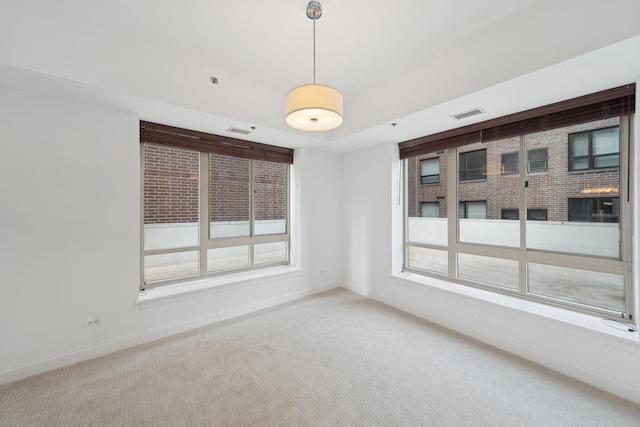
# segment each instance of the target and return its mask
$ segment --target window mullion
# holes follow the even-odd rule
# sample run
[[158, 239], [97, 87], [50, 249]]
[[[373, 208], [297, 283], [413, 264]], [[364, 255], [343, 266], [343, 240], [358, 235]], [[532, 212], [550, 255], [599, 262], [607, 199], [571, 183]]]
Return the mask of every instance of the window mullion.
[[522, 135], [519, 139], [521, 156], [519, 156], [520, 168], [521, 172], [519, 178], [519, 187], [521, 194], [519, 198], [519, 208], [520, 212], [519, 217], [520, 246], [519, 251], [519, 292], [523, 295], [527, 293], [527, 281], [526, 240], [527, 200], [527, 184], [528, 174], [526, 166], [528, 159], [528, 155], [526, 141], [526, 136]]
[[458, 178], [459, 174], [458, 167], [458, 150], [454, 148], [449, 150], [447, 157], [447, 174], [446, 178], [447, 186], [447, 195], [446, 193], [447, 205], [448, 228], [447, 230], [448, 236], [447, 240], [448, 244], [448, 277], [454, 279], [457, 275], [456, 248], [458, 240]]
[[254, 266], [254, 248], [255, 226], [255, 210], [254, 177], [255, 161], [251, 159], [249, 170], [249, 207], [250, 211], [249, 215], [250, 221], [250, 229], [249, 236], [250, 234], [249, 251], [249, 266], [252, 267]]
[[207, 273], [207, 249], [210, 232], [210, 202], [209, 198], [210, 190], [210, 169], [209, 154], [200, 152], [199, 179], [199, 216], [198, 220], [199, 226], [199, 246], [200, 250], [199, 263], [199, 270], [201, 277]]

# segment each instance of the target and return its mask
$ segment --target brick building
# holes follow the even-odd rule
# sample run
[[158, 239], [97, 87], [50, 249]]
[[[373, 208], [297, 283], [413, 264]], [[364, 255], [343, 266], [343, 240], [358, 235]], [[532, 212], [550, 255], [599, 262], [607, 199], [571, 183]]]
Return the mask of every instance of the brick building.
[[[198, 221], [199, 163], [200, 152], [168, 146], [146, 143], [144, 149], [144, 224], [194, 223]], [[250, 221], [250, 200], [251, 160], [221, 155], [209, 154], [210, 169], [209, 209], [211, 222], [221, 222]], [[255, 221], [286, 219], [286, 164], [254, 160], [253, 165], [253, 182]]]
[[[526, 176], [527, 218], [531, 220], [607, 222], [618, 222], [620, 177], [619, 172], [619, 118], [614, 118], [526, 135]], [[520, 137], [515, 137], [486, 143], [474, 143], [459, 148], [459, 182], [458, 186], [459, 214], [460, 218], [519, 219], [520, 175]], [[446, 150], [408, 159], [408, 216], [413, 217], [447, 217], [447, 156], [455, 154], [455, 150]]]

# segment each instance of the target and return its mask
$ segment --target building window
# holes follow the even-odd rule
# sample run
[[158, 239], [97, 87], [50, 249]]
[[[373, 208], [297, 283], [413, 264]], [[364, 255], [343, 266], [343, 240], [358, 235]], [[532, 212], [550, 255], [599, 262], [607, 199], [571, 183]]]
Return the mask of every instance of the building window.
[[487, 210], [486, 201], [463, 201], [459, 203], [459, 218], [464, 219], [487, 219]]
[[547, 147], [543, 148], [531, 149], [527, 151], [527, 173], [542, 172], [547, 171]]
[[[531, 221], [534, 220], [547, 221], [547, 209], [527, 209], [527, 220]], [[501, 209], [501, 219], [512, 220], [519, 220], [519, 209]]]
[[459, 182], [475, 180], [481, 180], [486, 178], [486, 168], [487, 164], [486, 149], [481, 150], [459, 153]]
[[608, 168], [618, 168], [620, 163], [619, 146], [619, 126], [609, 128], [570, 134], [569, 137], [569, 154], [570, 152], [569, 167], [569, 171], [578, 171]]
[[517, 209], [501, 209], [501, 219], [510, 220], [519, 220], [519, 210]]
[[518, 152], [514, 152], [510, 153], [505, 153], [501, 155], [501, 173], [504, 175], [511, 174], [515, 174], [519, 173], [519, 167]]
[[440, 214], [439, 213], [439, 202], [421, 202], [420, 207], [421, 217], [430, 218], [439, 218]]
[[532, 221], [547, 221], [547, 209], [536, 209], [530, 208], [528, 209], [527, 210], [527, 220]]
[[[266, 161], [148, 142], [141, 122], [141, 145], [143, 164], [143, 203], [142, 288], [160, 286], [209, 276], [289, 264], [289, 164], [285, 161]], [[159, 135], [164, 138], [171, 138], [171, 128]], [[270, 157], [269, 153], [263, 152], [255, 157]], [[202, 142], [203, 150], [208, 150], [209, 146]], [[224, 151], [217, 146], [211, 151]], [[183, 136], [177, 134], [176, 141]]]
[[420, 161], [421, 179], [421, 184], [435, 184], [439, 183], [440, 170], [440, 162], [439, 158], [435, 158], [431, 159], [425, 159]]
[[620, 209], [619, 198], [612, 198], [570, 198], [568, 201], [568, 221], [592, 222], [619, 223]]

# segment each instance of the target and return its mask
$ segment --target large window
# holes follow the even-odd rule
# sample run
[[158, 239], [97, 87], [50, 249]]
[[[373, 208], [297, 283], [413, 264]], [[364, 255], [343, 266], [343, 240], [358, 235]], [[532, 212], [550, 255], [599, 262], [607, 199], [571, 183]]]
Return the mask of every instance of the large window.
[[[541, 119], [533, 118], [510, 124], [496, 120], [496, 124], [479, 125], [478, 139], [474, 142], [471, 130], [454, 131], [400, 143], [400, 154], [405, 160], [406, 218], [404, 269], [415, 273], [445, 277], [450, 280], [545, 303], [625, 318], [632, 312], [630, 219], [631, 205], [627, 184], [632, 181], [629, 175], [630, 107], [627, 95], [607, 101], [600, 94], [593, 105], [580, 106], [568, 101], [566, 113], [556, 105]], [[436, 153], [427, 151], [430, 145], [439, 150], [444, 172], [436, 189], [419, 188], [420, 176], [411, 175], [419, 170], [419, 159], [433, 157]], [[427, 198], [441, 197], [440, 218], [421, 218], [411, 210], [415, 200]], [[520, 212], [526, 212], [526, 219], [521, 218]]]
[[[143, 168], [143, 268], [142, 287], [152, 287], [207, 276], [289, 263], [288, 213], [289, 209], [288, 181], [289, 169], [287, 161], [267, 161], [243, 157], [204, 140], [199, 150], [180, 146], [183, 136], [177, 133], [169, 144], [158, 143], [169, 137], [174, 129], [143, 122], [141, 129]], [[160, 131], [152, 138], [148, 134], [158, 127]], [[258, 157], [267, 157], [263, 152]]]
[[569, 149], [570, 155], [569, 170], [576, 171], [618, 167], [620, 162], [619, 155], [619, 129], [617, 126], [611, 128], [594, 130], [572, 134], [569, 137]]

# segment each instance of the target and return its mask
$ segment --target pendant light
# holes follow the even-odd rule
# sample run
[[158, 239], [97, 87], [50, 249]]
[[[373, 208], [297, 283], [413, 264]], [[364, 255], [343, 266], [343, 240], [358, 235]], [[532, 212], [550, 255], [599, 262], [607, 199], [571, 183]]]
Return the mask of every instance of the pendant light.
[[289, 91], [286, 97], [286, 121], [288, 125], [295, 129], [312, 132], [333, 130], [343, 122], [343, 98], [340, 92], [329, 86], [316, 83], [316, 60], [315, 37], [315, 21], [322, 16], [322, 8], [320, 3], [316, 1], [310, 1], [307, 6], [306, 16], [313, 20], [313, 83], [299, 86]]

